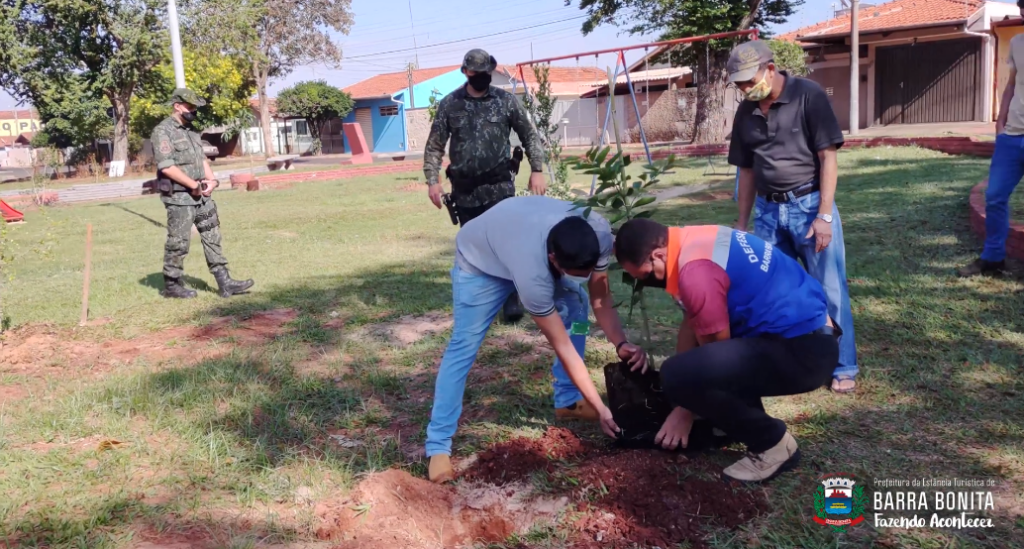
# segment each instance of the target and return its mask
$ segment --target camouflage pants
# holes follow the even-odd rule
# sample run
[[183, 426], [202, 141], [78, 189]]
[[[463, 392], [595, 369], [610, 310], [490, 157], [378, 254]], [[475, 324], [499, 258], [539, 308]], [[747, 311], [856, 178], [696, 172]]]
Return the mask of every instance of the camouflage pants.
[[183, 274], [184, 260], [190, 250], [191, 232], [193, 224], [199, 233], [204, 250], [207, 264], [211, 271], [228, 265], [222, 250], [220, 227], [216, 204], [213, 199], [207, 199], [196, 205], [180, 205], [166, 204], [168, 233], [165, 248], [163, 275], [179, 279]]

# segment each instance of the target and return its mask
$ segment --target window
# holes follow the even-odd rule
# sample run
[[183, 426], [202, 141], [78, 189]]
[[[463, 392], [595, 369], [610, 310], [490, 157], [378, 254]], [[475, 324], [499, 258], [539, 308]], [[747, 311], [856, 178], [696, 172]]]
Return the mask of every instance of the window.
[[398, 106], [383, 106], [379, 108], [379, 112], [380, 116], [386, 117], [391, 116], [398, 116]]
[[306, 120], [297, 120], [294, 122], [295, 126], [295, 133], [298, 135], [309, 135], [308, 124]]

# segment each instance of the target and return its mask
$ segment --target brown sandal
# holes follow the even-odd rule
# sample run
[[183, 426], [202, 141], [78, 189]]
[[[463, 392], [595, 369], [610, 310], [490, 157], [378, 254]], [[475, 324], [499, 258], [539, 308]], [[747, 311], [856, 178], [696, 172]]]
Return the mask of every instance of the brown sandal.
[[842, 394], [853, 393], [856, 389], [856, 381], [851, 376], [839, 376], [832, 379], [831, 391]]

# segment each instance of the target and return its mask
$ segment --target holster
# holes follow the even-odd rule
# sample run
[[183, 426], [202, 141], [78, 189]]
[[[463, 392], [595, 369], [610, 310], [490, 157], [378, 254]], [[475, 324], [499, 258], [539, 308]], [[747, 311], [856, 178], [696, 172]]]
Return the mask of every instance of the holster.
[[163, 195], [169, 195], [173, 193], [175, 184], [172, 180], [158, 177], [154, 186], [156, 191]]
[[453, 225], [459, 225], [459, 215], [457, 205], [454, 200], [450, 193], [446, 193], [442, 195], [442, 200], [448, 211], [450, 215]]

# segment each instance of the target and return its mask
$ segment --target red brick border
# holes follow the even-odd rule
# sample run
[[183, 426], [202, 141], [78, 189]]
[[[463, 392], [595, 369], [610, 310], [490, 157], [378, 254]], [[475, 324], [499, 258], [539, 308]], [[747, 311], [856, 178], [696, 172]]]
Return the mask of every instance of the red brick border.
[[[971, 191], [969, 203], [970, 209], [971, 226], [975, 233], [984, 238], [986, 231], [986, 202], [985, 193], [988, 183], [987, 179], [973, 187]], [[1007, 255], [1020, 260], [1024, 260], [1024, 224], [1011, 221], [1006, 246]]]

